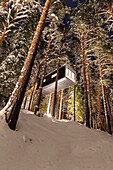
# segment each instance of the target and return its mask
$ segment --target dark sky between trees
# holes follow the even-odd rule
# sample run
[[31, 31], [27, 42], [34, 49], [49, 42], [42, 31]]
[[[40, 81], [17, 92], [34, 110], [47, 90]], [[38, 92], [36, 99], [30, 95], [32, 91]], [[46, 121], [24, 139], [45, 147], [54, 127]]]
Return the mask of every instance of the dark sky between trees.
[[[75, 0], [64, 0], [67, 6], [71, 7], [72, 8], [76, 7], [78, 2], [78, 0], [76, 1], [77, 0], [73, 1]], [[83, 3], [86, 1], [84, 0], [79, 0], [82, 4]]]

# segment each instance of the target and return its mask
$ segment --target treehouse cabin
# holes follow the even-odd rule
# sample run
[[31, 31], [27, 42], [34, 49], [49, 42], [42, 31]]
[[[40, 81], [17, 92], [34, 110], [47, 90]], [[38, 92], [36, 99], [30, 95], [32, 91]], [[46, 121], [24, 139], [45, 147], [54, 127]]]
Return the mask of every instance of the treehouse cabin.
[[[68, 67], [68, 66], [65, 65], [60, 68], [59, 69], [58, 84], [57, 88], [57, 92], [63, 89], [65, 89], [69, 87], [74, 86], [76, 82], [75, 81], [75, 73], [73, 69]], [[54, 71], [45, 76], [43, 84], [43, 89], [42, 93], [45, 94], [49, 94], [54, 92], [55, 87], [55, 83], [57, 74], [57, 70]]]

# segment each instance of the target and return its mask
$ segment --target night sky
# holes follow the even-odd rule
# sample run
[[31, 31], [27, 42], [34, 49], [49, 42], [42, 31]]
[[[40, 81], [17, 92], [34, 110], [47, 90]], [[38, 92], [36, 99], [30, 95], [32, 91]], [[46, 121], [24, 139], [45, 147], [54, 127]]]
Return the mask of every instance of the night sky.
[[[72, 8], [77, 6], [78, 0], [74, 1], [72, 0], [64, 0], [67, 6], [71, 7]], [[84, 3], [86, 1], [84, 0], [79, 0], [80, 2]]]
[[[78, 1], [82, 3], [83, 3], [87, 0], [64, 0], [67, 6], [73, 8], [77, 6]], [[41, 2], [44, 6], [46, 0], [42, 0]]]

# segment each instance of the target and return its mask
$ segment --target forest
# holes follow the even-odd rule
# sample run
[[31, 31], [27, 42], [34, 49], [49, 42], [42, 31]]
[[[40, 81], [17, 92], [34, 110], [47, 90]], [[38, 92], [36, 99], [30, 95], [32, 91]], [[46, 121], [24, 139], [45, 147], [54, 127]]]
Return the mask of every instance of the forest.
[[0, 170], [89, 170], [113, 170], [113, 79], [113, 0], [0, 0]]
[[[64, 119], [76, 121], [82, 124], [85, 124], [89, 128], [99, 129], [103, 131], [107, 131], [111, 135], [113, 131], [113, 78], [113, 4], [112, 0], [88, 0], [84, 1], [54, 0], [48, 0], [44, 1], [36, 0], [16, 0], [18, 1], [10, 0], [1, 0], [0, 3], [0, 80], [0, 113], [5, 119], [10, 129], [15, 130], [21, 108], [32, 111], [35, 115], [47, 113], [47, 109], [49, 115], [59, 120]], [[73, 70], [75, 83], [64, 89], [63, 87], [58, 91], [60, 70], [64, 65]], [[53, 86], [54, 90], [52, 93], [44, 94], [43, 91], [44, 81], [46, 76], [55, 71], [56, 69], [55, 81]]]

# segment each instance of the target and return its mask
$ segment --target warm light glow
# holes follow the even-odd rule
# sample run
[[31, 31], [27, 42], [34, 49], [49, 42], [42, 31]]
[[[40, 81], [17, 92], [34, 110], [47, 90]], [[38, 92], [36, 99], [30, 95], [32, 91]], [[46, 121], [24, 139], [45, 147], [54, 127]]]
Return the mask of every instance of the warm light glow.
[[52, 75], [51, 78], [52, 78], [56, 77], [57, 73], [56, 73]]
[[52, 117], [50, 113], [47, 113], [46, 116], [51, 118]]

